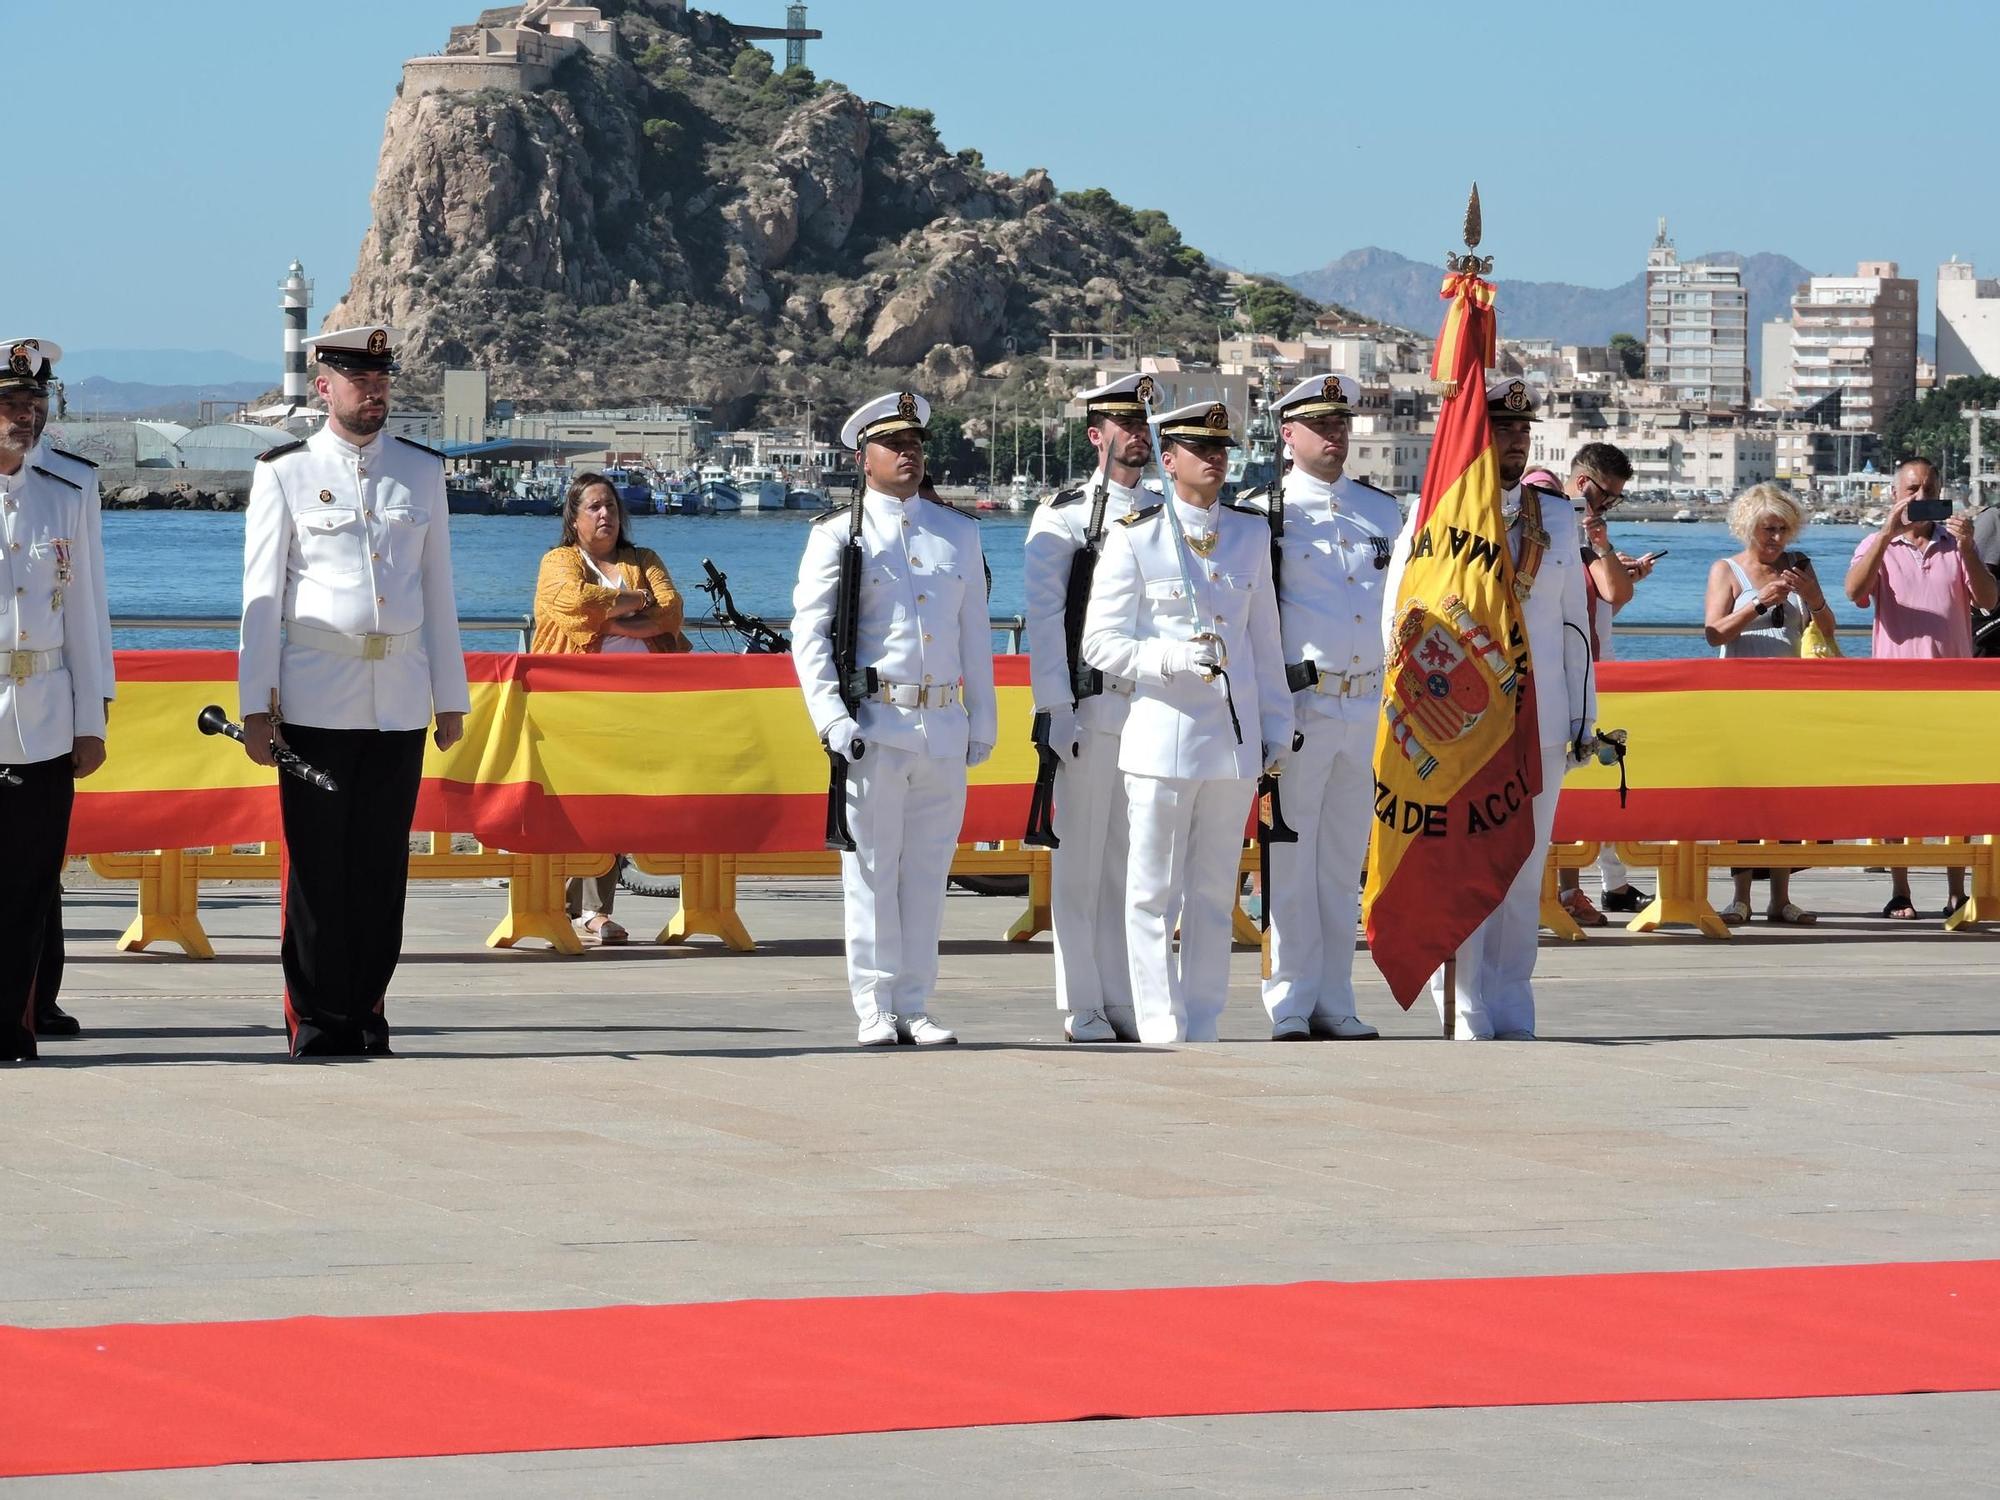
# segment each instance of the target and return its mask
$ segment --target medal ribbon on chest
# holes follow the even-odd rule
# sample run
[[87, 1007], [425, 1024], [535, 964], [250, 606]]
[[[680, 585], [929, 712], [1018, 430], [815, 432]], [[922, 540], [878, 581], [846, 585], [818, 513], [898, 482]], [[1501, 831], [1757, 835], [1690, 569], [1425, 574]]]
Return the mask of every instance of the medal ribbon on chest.
[[53, 538], [50, 544], [55, 560], [56, 587], [51, 591], [51, 610], [60, 611], [63, 606], [65, 588], [74, 578], [70, 552], [71, 542], [66, 538]]

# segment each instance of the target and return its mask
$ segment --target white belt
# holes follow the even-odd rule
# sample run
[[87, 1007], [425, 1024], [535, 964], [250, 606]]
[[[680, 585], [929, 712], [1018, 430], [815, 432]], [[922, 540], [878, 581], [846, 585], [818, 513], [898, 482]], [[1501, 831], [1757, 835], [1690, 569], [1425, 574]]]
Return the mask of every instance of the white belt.
[[948, 707], [959, 701], [959, 688], [957, 683], [937, 684], [905, 684], [882, 682], [872, 700], [888, 705], [908, 709], [939, 708]]
[[1311, 689], [1314, 693], [1341, 698], [1362, 696], [1371, 693], [1379, 693], [1382, 679], [1382, 671], [1378, 667], [1358, 672], [1337, 672], [1315, 664], [1317, 678]]
[[0, 651], [0, 675], [18, 684], [33, 676], [61, 668], [63, 664], [61, 649], [46, 649], [37, 651]]
[[1136, 685], [1134, 680], [1115, 677], [1107, 674], [1102, 679], [1102, 693], [1132, 697], [1135, 691]]
[[378, 634], [348, 634], [324, 629], [295, 621], [287, 621], [285, 627], [288, 642], [332, 654], [373, 661], [408, 653], [421, 647], [421, 630], [396, 635]]

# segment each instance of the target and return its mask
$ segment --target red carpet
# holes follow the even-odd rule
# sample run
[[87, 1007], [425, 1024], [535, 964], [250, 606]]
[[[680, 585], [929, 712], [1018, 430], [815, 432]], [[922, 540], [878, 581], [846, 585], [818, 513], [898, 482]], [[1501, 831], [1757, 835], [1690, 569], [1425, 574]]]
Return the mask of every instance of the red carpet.
[[272, 1462], [607, 1447], [1119, 1417], [1601, 1402], [1775, 1398], [2000, 1389], [2000, 1260], [1626, 1275], [770, 1301], [553, 1311], [0, 1331], [0, 1476]]

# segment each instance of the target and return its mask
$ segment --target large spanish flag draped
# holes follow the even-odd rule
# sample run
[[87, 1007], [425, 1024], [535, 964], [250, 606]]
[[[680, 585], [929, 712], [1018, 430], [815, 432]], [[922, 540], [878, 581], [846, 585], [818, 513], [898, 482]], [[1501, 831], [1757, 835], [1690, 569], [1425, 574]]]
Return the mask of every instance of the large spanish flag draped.
[[1531, 662], [1515, 586], [1514, 561], [1501, 511], [1501, 488], [1485, 397], [1485, 374], [1494, 346], [1493, 288], [1471, 273], [1447, 276], [1441, 295], [1450, 303], [1432, 369], [1447, 388], [1394, 603], [1385, 676], [1384, 710], [1375, 748], [1375, 814], [1364, 898], [1364, 920], [1371, 953], [1399, 1003], [1408, 1009], [1427, 979], [1495, 907], [1533, 849], [1531, 798], [1541, 789]]

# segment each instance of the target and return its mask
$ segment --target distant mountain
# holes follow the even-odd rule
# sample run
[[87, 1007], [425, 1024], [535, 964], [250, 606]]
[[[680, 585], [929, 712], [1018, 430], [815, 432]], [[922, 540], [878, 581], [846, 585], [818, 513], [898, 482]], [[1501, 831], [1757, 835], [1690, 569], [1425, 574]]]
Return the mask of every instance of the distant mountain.
[[106, 381], [166, 386], [194, 386], [224, 382], [275, 381], [281, 369], [276, 337], [270, 358], [261, 360], [222, 350], [146, 349], [66, 349], [59, 371], [66, 382], [80, 382], [95, 377]]
[[[125, 416], [166, 419], [192, 423], [198, 418], [202, 401], [253, 401], [271, 390], [274, 382], [267, 378], [206, 384], [163, 384], [112, 381], [96, 375], [85, 379], [66, 381], [63, 389], [70, 418]], [[67, 356], [62, 365], [67, 370]]]
[[[1548, 338], [1562, 343], [1605, 344], [1613, 333], [1625, 332], [1644, 337], [1644, 272], [1616, 287], [1599, 289], [1563, 283], [1500, 279], [1495, 282], [1501, 335], [1512, 338]], [[1364, 314], [1425, 333], [1435, 332], [1439, 314], [1438, 290], [1444, 269], [1373, 246], [1349, 253], [1321, 268], [1276, 278], [1317, 301], [1338, 303]], [[1784, 255], [1714, 252], [1694, 259], [1742, 266], [1749, 295], [1749, 354], [1754, 384], [1762, 353], [1756, 330], [1764, 320], [1787, 316], [1794, 288], [1813, 272]]]

